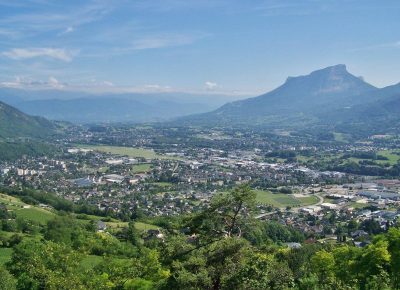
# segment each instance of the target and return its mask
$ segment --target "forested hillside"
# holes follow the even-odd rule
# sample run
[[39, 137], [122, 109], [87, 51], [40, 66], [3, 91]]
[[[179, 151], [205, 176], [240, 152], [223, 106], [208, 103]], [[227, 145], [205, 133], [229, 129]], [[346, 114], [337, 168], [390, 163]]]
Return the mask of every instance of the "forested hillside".
[[[208, 208], [201, 212], [180, 217], [147, 219], [152, 225], [137, 221], [122, 223], [113, 217], [89, 215], [84, 207], [69, 207], [57, 198], [49, 196], [43, 198], [31, 191], [9, 191], [8, 195], [0, 194], [0, 247], [0, 289], [400, 289], [400, 228], [392, 227], [386, 233], [375, 236], [372, 243], [361, 248], [344, 241], [338, 245], [315, 243], [296, 230], [273, 222], [255, 220], [252, 214], [255, 203], [255, 194], [244, 185], [229, 193], [216, 196]], [[40, 202], [50, 202], [52, 207], [40, 206]], [[295, 247], [288, 247], [287, 242], [297, 242]]]
[[47, 154], [50, 155], [56, 151], [55, 147], [45, 142], [45, 139], [55, 134], [57, 127], [55, 124], [41, 117], [35, 117], [27, 115], [12, 107], [4, 103], [0, 102], [0, 160], [14, 160], [23, 156], [23, 155], [38, 156]]
[[28, 137], [43, 137], [48, 136], [52, 134], [55, 128], [54, 124], [47, 120], [43, 118], [38, 117], [34, 117], [27, 115], [12, 107], [0, 101], [0, 138]]

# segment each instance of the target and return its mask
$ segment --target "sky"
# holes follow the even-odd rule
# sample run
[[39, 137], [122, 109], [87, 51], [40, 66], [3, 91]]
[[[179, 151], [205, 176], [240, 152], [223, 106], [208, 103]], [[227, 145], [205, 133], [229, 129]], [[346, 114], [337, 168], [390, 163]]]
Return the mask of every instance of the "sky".
[[99, 92], [171, 92], [216, 93], [249, 96], [264, 93], [282, 84], [288, 76], [305, 75], [314, 70], [337, 64], [346, 64], [349, 71], [376, 86], [382, 87], [400, 82], [400, 1], [395, 0], [205, 0], [36, 0], [0, 0], [0, 86], [34, 89], [50, 88]]

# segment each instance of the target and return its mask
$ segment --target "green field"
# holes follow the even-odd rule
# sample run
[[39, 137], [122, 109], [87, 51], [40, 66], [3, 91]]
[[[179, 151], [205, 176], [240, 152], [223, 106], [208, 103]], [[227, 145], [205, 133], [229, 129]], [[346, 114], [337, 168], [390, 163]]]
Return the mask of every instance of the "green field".
[[388, 163], [391, 165], [395, 165], [400, 159], [400, 155], [394, 154], [392, 153], [400, 153], [400, 151], [396, 150], [381, 150], [383, 151], [378, 151], [377, 154], [383, 156], [389, 159], [387, 160], [379, 160], [376, 162], [384, 164], [387, 163]]
[[[0, 202], [6, 205], [7, 209], [15, 211], [17, 217], [19, 217], [35, 222], [42, 224], [46, 224], [49, 220], [53, 219], [54, 215], [51, 211], [35, 206], [25, 204], [17, 198], [3, 194], [0, 194]], [[29, 206], [29, 208], [22, 208], [25, 206]]]
[[12, 252], [12, 248], [0, 248], [0, 266], [3, 265], [11, 259]]
[[112, 154], [118, 155], [122, 155], [132, 157], [140, 157], [150, 159], [162, 158], [166, 156], [163, 156], [158, 154], [152, 150], [145, 149], [141, 148], [126, 147], [114, 146], [92, 145], [88, 146], [84, 145], [80, 146], [79, 147]]
[[154, 225], [141, 222], [135, 222], [135, 228], [140, 231], [146, 231], [152, 229], [158, 229], [159, 227]]
[[[400, 159], [400, 155], [394, 154], [396, 153], [400, 153], [400, 151], [398, 150], [382, 150], [377, 152], [377, 155], [380, 155], [385, 157], [389, 160], [371, 160], [379, 164], [386, 164], [395, 165]], [[346, 160], [358, 163], [361, 161], [366, 160], [370, 160], [372, 159], [367, 159], [351, 157], [352, 158], [347, 158]]]
[[350, 208], [351, 207], [357, 209], [366, 208], [364, 207], [368, 207], [371, 205], [367, 203], [360, 203], [352, 202], [350, 203], [346, 206]]
[[55, 215], [47, 210], [35, 207], [30, 207], [32, 208], [23, 208], [15, 211], [17, 216], [17, 217], [21, 217], [27, 220], [28, 220], [42, 224], [46, 224], [49, 220], [53, 219]]
[[293, 195], [285, 194], [275, 194], [268, 191], [255, 191], [257, 195], [256, 198], [259, 203], [268, 204], [276, 207], [283, 208], [287, 206], [302, 206], [314, 204], [318, 202], [319, 200], [318, 198], [314, 196], [302, 197], [294, 197]]
[[[135, 222], [135, 228], [140, 231], [146, 231], [152, 229], [158, 229], [159, 227], [154, 225], [141, 222]], [[128, 222], [106, 222], [106, 225], [110, 228], [121, 228], [126, 227], [128, 226]]]
[[347, 134], [335, 132], [333, 132], [335, 141], [339, 142], [343, 142], [347, 143], [349, 138], [351, 137]]
[[133, 173], [142, 173], [149, 172], [151, 169], [151, 164], [136, 164], [138, 165], [133, 165], [132, 168]]
[[14, 197], [0, 193], [0, 203], [4, 203], [7, 207], [12, 207], [19, 208], [23, 206], [24, 205], [26, 205], [18, 199]]
[[79, 145], [78, 147], [87, 149], [91, 149], [97, 151], [113, 154], [118, 155], [126, 156], [135, 158], [158, 159], [171, 159], [175, 160], [180, 158], [171, 156], [161, 155], [152, 150], [148, 149], [140, 148], [127, 147], [115, 146], [93, 145]]

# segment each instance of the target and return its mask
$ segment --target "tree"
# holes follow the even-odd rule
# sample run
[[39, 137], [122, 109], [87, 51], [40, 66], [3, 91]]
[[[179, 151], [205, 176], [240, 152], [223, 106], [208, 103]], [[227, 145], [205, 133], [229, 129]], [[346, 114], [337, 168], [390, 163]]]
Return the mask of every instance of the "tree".
[[277, 261], [274, 255], [269, 253], [263, 253], [249, 248], [241, 263], [237, 266], [231, 278], [224, 284], [224, 288], [238, 289], [287, 289], [293, 284], [293, 275], [286, 263]]
[[16, 289], [16, 282], [14, 278], [7, 270], [2, 267], [0, 267], [0, 290], [11, 290]]
[[83, 256], [73, 251], [64, 245], [54, 243], [49, 241], [45, 242], [34, 240], [26, 239], [17, 246], [14, 250], [11, 261], [7, 265], [10, 271], [17, 279], [17, 283], [18, 289], [60, 289], [60, 285], [63, 285], [63, 289], [86, 289], [85, 283], [91, 280], [89, 273], [82, 273], [79, 269], [80, 262]]
[[[107, 258], [95, 267], [94, 271], [99, 276], [107, 276], [116, 289], [138, 289], [133, 287], [136, 285], [142, 285], [139, 287], [147, 287], [152, 284], [155, 289], [157, 285], [162, 285], [171, 273], [161, 265], [159, 254], [156, 250], [143, 249], [139, 258], [123, 259], [119, 259]], [[148, 289], [146, 288], [137, 288], [140, 289]]]
[[381, 277], [386, 276], [390, 267], [391, 256], [388, 250], [388, 242], [383, 240], [379, 240], [375, 243], [371, 244], [363, 251], [361, 255], [357, 260], [358, 275], [361, 285], [365, 285], [369, 277], [375, 276], [379, 276]]
[[134, 222], [129, 222], [128, 224], [128, 228], [124, 231], [127, 231], [124, 233], [125, 235], [126, 240], [130, 242], [132, 245], [136, 246], [140, 245], [139, 239], [140, 241], [140, 236], [139, 232], [135, 227]]
[[325, 250], [321, 250], [316, 253], [311, 259], [311, 269], [313, 269], [313, 271], [317, 276], [320, 283], [323, 284], [330, 285], [334, 283], [335, 277], [334, 268], [335, 270], [335, 262], [333, 254]]
[[212, 200], [209, 208], [205, 210], [201, 213], [193, 217], [189, 220], [188, 227], [191, 228], [192, 232], [212, 240], [224, 237], [241, 237], [243, 234], [243, 227], [251, 221], [251, 214], [255, 204], [256, 193], [252, 191], [248, 185], [242, 185], [232, 190], [231, 192], [215, 196]]
[[395, 289], [400, 288], [400, 229], [398, 228], [390, 228], [388, 232], [384, 237], [385, 241], [386, 239], [388, 243], [388, 248], [387, 248], [390, 254], [391, 258], [390, 262], [391, 266], [392, 277], [393, 285]]
[[47, 223], [47, 227], [44, 234], [45, 239], [48, 240], [59, 243], [63, 243], [67, 245], [71, 245], [72, 241], [72, 233], [74, 229], [75, 225], [71, 217], [65, 216], [58, 216], [51, 220]]
[[358, 270], [355, 266], [357, 260], [361, 253], [361, 249], [354, 247], [350, 247], [346, 245], [334, 249], [332, 253], [334, 257], [335, 263], [335, 276], [346, 285], [356, 284], [356, 279], [357, 278], [356, 274]]

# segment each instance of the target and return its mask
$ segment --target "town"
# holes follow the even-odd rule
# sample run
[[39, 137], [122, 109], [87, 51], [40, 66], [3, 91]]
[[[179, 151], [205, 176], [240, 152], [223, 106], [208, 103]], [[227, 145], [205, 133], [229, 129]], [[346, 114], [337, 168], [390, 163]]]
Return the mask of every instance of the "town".
[[[177, 216], [183, 213], [196, 213], [207, 207], [215, 194], [225, 192], [241, 184], [250, 184], [257, 195], [257, 219], [262, 220], [272, 220], [299, 230], [312, 240], [341, 242], [344, 236], [365, 243], [370, 235], [385, 230], [395, 223], [400, 214], [400, 180], [388, 177], [354, 174], [350, 172], [329, 170], [325, 165], [316, 166], [312, 156], [343, 156], [353, 157], [356, 153], [360, 156], [359, 163], [367, 162], [362, 157], [368, 158], [376, 152], [391, 157], [399, 156], [392, 138], [383, 139], [376, 136], [354, 145], [340, 142], [324, 142], [317, 139], [286, 137], [281, 131], [273, 135], [235, 130], [205, 129], [200, 130], [179, 128], [168, 130], [158, 127], [116, 127], [74, 127], [67, 136], [57, 141], [61, 150], [53, 156], [39, 157], [25, 157], [16, 161], [0, 163], [0, 180], [3, 185], [13, 188], [26, 187], [45, 192], [51, 192], [78, 204], [84, 202], [126, 220], [141, 217]], [[398, 163], [399, 158], [390, 160], [382, 155], [379, 161]], [[350, 228], [353, 223], [361, 225], [362, 230]], [[384, 168], [393, 167], [385, 163]]]

